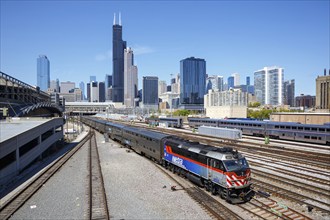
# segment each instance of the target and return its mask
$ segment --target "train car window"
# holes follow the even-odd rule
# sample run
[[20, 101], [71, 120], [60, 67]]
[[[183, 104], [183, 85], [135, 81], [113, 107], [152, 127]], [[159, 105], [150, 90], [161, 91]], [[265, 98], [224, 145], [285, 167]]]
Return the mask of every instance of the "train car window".
[[321, 132], [324, 132], [326, 130], [323, 128], [319, 128], [320, 133]]
[[317, 131], [317, 128], [311, 128], [312, 131]]
[[327, 129], [327, 132], [330, 132], [330, 129]]
[[215, 160], [213, 162], [213, 166], [214, 168], [218, 168], [219, 166], [219, 162]]
[[298, 130], [303, 130], [303, 127], [298, 127]]
[[280, 126], [281, 129], [284, 129], [284, 126]]
[[308, 131], [311, 129], [309, 127], [305, 127], [305, 130]]
[[224, 166], [221, 160], [219, 163], [219, 169], [223, 171], [225, 170]]
[[317, 138], [318, 137], [312, 136], [311, 139], [316, 140]]
[[321, 137], [318, 137], [318, 140], [321, 140]]
[[310, 136], [304, 136], [305, 139], [310, 139]]
[[292, 127], [292, 129], [296, 130], [298, 128], [296, 127]]
[[290, 129], [290, 126], [287, 126], [284, 128], [289, 129]]

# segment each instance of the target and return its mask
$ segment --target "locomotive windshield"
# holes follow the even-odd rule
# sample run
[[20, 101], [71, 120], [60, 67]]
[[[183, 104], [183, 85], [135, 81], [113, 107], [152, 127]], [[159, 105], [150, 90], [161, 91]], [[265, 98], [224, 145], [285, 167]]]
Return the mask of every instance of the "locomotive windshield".
[[242, 159], [234, 160], [225, 160], [223, 161], [227, 171], [229, 172], [238, 170], [242, 170], [243, 168], [243, 170], [249, 168], [248, 162], [247, 162], [245, 158], [240, 158]]

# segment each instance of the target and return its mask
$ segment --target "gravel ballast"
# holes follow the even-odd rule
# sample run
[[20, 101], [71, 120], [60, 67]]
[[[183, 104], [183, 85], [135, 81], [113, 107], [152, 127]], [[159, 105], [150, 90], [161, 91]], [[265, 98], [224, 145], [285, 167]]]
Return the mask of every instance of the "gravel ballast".
[[116, 219], [210, 219], [210, 216], [194, 201], [182, 190], [172, 191], [170, 187], [176, 184], [171, 180], [154, 165], [153, 162], [137, 154], [133, 151], [127, 152], [127, 148], [123, 148], [117, 143], [110, 140], [110, 142], [104, 142], [103, 135], [98, 134], [97, 138], [103, 175], [109, 208], [110, 217]]
[[87, 217], [88, 202], [87, 195], [87, 180], [88, 172], [87, 168], [88, 148], [86, 143], [72, 158], [68, 160], [56, 174], [47, 181], [41, 189], [35, 194], [13, 215], [11, 219], [86, 219]]

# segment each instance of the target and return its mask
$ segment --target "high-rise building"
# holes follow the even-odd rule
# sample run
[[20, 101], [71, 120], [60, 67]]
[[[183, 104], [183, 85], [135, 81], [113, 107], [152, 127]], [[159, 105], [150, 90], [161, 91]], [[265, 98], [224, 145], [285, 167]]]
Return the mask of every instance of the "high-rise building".
[[90, 83], [90, 102], [99, 102], [99, 92], [98, 83], [94, 81], [93, 81], [91, 82]]
[[284, 77], [284, 70], [283, 68], [275, 67], [264, 67], [264, 68], [255, 72], [254, 73], [254, 85], [256, 100], [262, 104], [263, 105], [279, 105], [283, 104], [283, 95], [284, 91], [283, 87]]
[[59, 93], [60, 91], [59, 79], [55, 79], [57, 80], [52, 80], [51, 79], [49, 88], [53, 91]]
[[318, 76], [316, 79], [316, 108], [321, 109], [330, 109], [330, 68], [329, 71], [329, 75], [326, 75], [326, 69], [324, 69], [324, 76]]
[[112, 101], [115, 102], [124, 102], [124, 51], [126, 48], [126, 41], [123, 41], [122, 36], [122, 31], [121, 18], [119, 14], [119, 24], [116, 24], [116, 17], [114, 14], [113, 33], [113, 78], [112, 89], [113, 87], [112, 94]]
[[180, 60], [180, 108], [190, 110], [203, 110], [204, 106], [205, 83], [206, 79], [206, 61], [203, 59], [192, 57]]
[[142, 102], [144, 107], [147, 108], [158, 109], [159, 100], [158, 97], [158, 77], [154, 76], [144, 76], [143, 79], [143, 91]]
[[218, 90], [220, 91], [224, 91], [224, 85], [223, 76], [218, 76]]
[[283, 101], [285, 105], [291, 105], [289, 106], [294, 107], [295, 105], [295, 81], [293, 78], [292, 80], [284, 81], [284, 87], [283, 85], [284, 90]]
[[96, 82], [96, 76], [90, 76], [90, 82], [94, 82], [92, 81]]
[[106, 100], [112, 100], [112, 94], [110, 97], [110, 92], [112, 89], [112, 75], [110, 75], [106, 74], [105, 79], [105, 92]]
[[110, 75], [106, 74], [105, 79], [105, 86], [106, 88], [110, 88], [112, 85], [112, 75]]
[[162, 94], [167, 92], [167, 86], [166, 81], [162, 80], [159, 80], [158, 85], [158, 94], [161, 95], [162, 95]]
[[105, 82], [100, 82], [98, 83], [99, 95], [99, 102], [105, 102]]
[[250, 84], [250, 77], [248, 75], [246, 78], [246, 85], [249, 86]]
[[135, 98], [137, 98], [138, 82], [138, 76], [137, 78], [138, 71], [137, 66], [134, 66], [134, 55], [132, 50], [128, 46], [128, 48], [124, 50], [124, 104], [128, 107], [136, 107]]
[[234, 78], [234, 86], [239, 86], [240, 84], [240, 75], [237, 73], [233, 73], [232, 75]]
[[87, 83], [87, 98], [89, 102], [105, 102], [105, 83], [103, 82], [98, 82], [92, 81], [94, 82]]
[[68, 93], [73, 92], [73, 91], [75, 88], [75, 82], [72, 82], [68, 81], [66, 82], [61, 82], [60, 85], [61, 89], [60, 87], [61, 93]]
[[80, 100], [85, 100], [85, 86], [84, 82], [81, 81], [79, 84], [79, 87], [81, 91], [82, 95], [82, 99]]
[[46, 55], [39, 55], [39, 58], [37, 58], [37, 86], [43, 91], [47, 91], [50, 85], [50, 63]]
[[214, 75], [212, 76], [208, 76], [206, 80], [206, 89], [205, 93], [207, 93], [209, 89], [210, 90], [219, 90], [219, 76]]
[[234, 88], [235, 82], [234, 76], [230, 76], [231, 77], [228, 77], [227, 83], [228, 87], [228, 91], [230, 88]]
[[178, 74], [177, 73], [176, 77], [171, 79], [171, 91], [174, 93], [180, 93], [180, 75]]

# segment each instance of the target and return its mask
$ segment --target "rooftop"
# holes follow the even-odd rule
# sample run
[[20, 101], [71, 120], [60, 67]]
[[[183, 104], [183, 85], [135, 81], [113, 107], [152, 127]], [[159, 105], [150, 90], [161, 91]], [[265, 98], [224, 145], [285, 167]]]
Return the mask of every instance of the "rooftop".
[[11, 118], [10, 121], [2, 120], [0, 120], [0, 143], [5, 141], [9, 139], [27, 131], [44, 123], [52, 119], [38, 118]]

